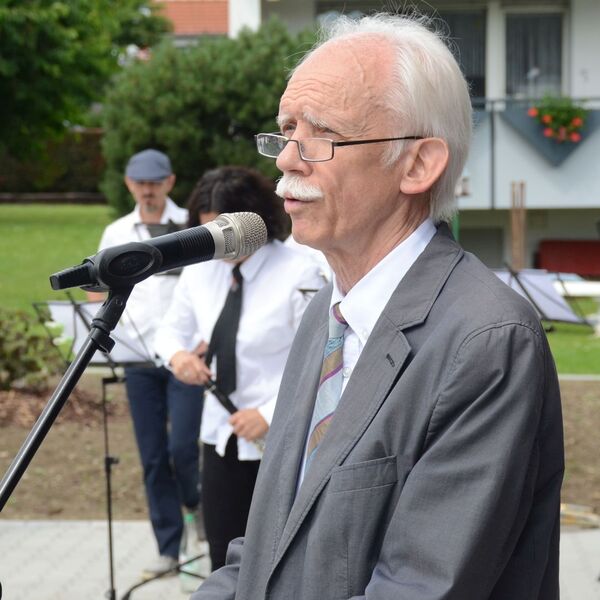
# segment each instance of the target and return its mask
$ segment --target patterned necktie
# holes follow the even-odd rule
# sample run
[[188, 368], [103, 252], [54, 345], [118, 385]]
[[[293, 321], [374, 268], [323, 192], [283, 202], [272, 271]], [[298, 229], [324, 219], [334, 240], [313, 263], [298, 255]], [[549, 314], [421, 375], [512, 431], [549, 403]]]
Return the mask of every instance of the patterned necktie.
[[342, 374], [344, 333], [348, 326], [340, 311], [338, 302], [332, 306], [329, 321], [329, 338], [325, 347], [323, 362], [317, 395], [310, 427], [310, 432], [306, 452], [306, 468], [307, 470], [318, 446], [329, 428], [331, 419], [341, 396], [343, 376]]
[[213, 355], [216, 357], [217, 384], [220, 390], [227, 395], [231, 394], [236, 388], [236, 341], [241, 311], [243, 280], [240, 270], [240, 265], [236, 264], [232, 271], [233, 280], [222, 310], [214, 327], [206, 357], [206, 361], [209, 366]]

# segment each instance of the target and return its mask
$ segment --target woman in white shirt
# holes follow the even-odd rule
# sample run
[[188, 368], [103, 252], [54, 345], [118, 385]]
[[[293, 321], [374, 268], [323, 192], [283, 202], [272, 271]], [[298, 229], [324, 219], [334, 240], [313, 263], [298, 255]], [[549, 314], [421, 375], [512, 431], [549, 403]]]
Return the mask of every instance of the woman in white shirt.
[[235, 389], [227, 393], [238, 411], [231, 415], [211, 393], [206, 393], [200, 435], [203, 446], [202, 498], [206, 530], [213, 570], [223, 565], [229, 540], [243, 535], [261, 454], [256, 441], [264, 438], [270, 423], [283, 370], [292, 341], [305, 308], [313, 292], [324, 284], [318, 264], [305, 255], [282, 244], [289, 231], [289, 223], [272, 183], [256, 171], [240, 167], [223, 167], [207, 172], [199, 181], [189, 199], [190, 225], [207, 222], [224, 212], [250, 211], [259, 214], [266, 223], [269, 242], [252, 255], [234, 261], [216, 260], [185, 267], [175, 290], [172, 302], [156, 335], [156, 350], [169, 364], [176, 377], [187, 384], [206, 384], [209, 378], [216, 379], [217, 386], [225, 382], [225, 366], [220, 383], [218, 354], [207, 366], [202, 356], [186, 350], [193, 339], [201, 339], [212, 348], [219, 346], [218, 340], [213, 339], [213, 331], [232, 287], [234, 265], [238, 263], [241, 276], [241, 309], [235, 342]]

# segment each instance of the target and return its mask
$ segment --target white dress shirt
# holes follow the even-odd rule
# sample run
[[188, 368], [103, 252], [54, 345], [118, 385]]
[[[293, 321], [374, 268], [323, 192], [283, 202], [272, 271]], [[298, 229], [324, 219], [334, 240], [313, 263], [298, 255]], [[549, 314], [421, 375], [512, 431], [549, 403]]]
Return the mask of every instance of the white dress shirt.
[[[137, 284], [133, 289], [120, 322], [130, 337], [141, 342], [148, 361], [154, 360], [154, 337], [155, 331], [169, 305], [178, 277], [171, 274], [159, 274], [151, 276]], [[151, 237], [146, 225], [142, 223], [139, 208], [136, 204], [135, 210], [110, 224], [105, 229], [99, 245], [99, 250], [125, 243], [144, 241]], [[182, 225], [187, 223], [188, 211], [177, 206], [171, 199], [167, 198], [165, 207], [159, 223], [164, 224], [171, 222]]]
[[[312, 294], [301, 291], [319, 289], [324, 283], [319, 274], [319, 266], [301, 253], [286, 247], [280, 241], [273, 241], [260, 249], [241, 264], [240, 270], [243, 280], [242, 309], [236, 343], [236, 390], [230, 394], [231, 401], [239, 408], [257, 408], [270, 425], [285, 363], [299, 322]], [[220, 259], [185, 267], [176, 287], [171, 304], [157, 332], [155, 343], [157, 353], [167, 361], [178, 351], [188, 348], [190, 341], [197, 331], [201, 340], [209, 342], [216, 322], [223, 306], [232, 281], [232, 264]], [[233, 431], [228, 421], [230, 416], [211, 393], [206, 393], [200, 436], [204, 443], [215, 445], [217, 453], [224, 455], [226, 444]], [[258, 460], [261, 454], [254, 444], [238, 438], [238, 459], [243, 460]], [[215, 360], [210, 368], [215, 372]]]
[[343, 390], [375, 325], [397, 286], [436, 233], [436, 228], [431, 219], [426, 219], [412, 234], [397, 246], [360, 280], [355, 284], [345, 296], [341, 293], [334, 276], [331, 306], [340, 301], [340, 310], [349, 325], [345, 333], [343, 352]]

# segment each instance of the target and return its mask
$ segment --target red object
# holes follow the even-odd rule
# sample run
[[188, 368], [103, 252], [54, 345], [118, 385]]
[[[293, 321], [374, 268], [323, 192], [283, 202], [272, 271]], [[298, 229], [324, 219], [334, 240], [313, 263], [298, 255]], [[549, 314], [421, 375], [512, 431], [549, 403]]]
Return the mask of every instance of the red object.
[[528, 116], [533, 117], [537, 117], [538, 115], [538, 109], [534, 107], [530, 107], [527, 112]]
[[583, 124], [583, 120], [579, 117], [574, 117], [571, 122], [571, 125], [575, 127], [581, 127]]
[[541, 117], [541, 121], [546, 124], [548, 124], [552, 122], [552, 116], [548, 114], [546, 114]]
[[600, 277], [600, 240], [544, 240], [539, 243], [538, 262], [539, 268], [554, 272], [575, 273], [583, 276]]
[[545, 128], [543, 131], [543, 135], [546, 137], [553, 137], [554, 135], [554, 131], [550, 128]]
[[576, 132], [572, 132], [569, 137], [572, 142], [579, 142], [581, 139], [581, 134], [580, 134]]
[[216, 35], [225, 35], [228, 31], [228, 0], [160, 0], [157, 4], [162, 7], [163, 15], [173, 23], [173, 34], [182, 36]]

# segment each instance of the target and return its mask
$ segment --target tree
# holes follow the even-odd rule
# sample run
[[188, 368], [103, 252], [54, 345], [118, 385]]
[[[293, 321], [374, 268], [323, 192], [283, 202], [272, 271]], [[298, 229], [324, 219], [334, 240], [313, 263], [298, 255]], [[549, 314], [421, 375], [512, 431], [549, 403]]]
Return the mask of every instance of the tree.
[[119, 69], [119, 58], [127, 44], [146, 46], [156, 43], [169, 26], [168, 22], [156, 12], [156, 8], [146, 0], [0, 0], [0, 149], [18, 156], [32, 155], [41, 150], [46, 142], [64, 132], [66, 123], [79, 121], [88, 109], [91, 102], [102, 98], [104, 88], [113, 73]]
[[315, 41], [312, 31], [292, 37], [281, 22], [272, 19], [256, 32], [245, 30], [235, 39], [221, 38], [203, 39], [194, 47], [179, 50], [166, 42], [156, 48], [148, 62], [136, 64], [120, 73], [107, 95], [103, 113], [104, 138], [103, 147], [107, 168], [102, 188], [109, 201], [120, 215], [132, 209], [132, 201], [123, 184], [123, 171], [130, 155], [144, 148], [151, 147], [163, 150], [170, 156], [178, 179], [172, 197], [182, 205], [193, 186], [205, 170], [221, 165], [234, 164], [255, 167], [273, 178], [277, 172], [273, 161], [259, 156], [255, 150], [254, 133], [274, 130], [279, 98], [284, 89], [288, 72]]

